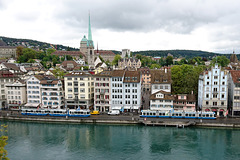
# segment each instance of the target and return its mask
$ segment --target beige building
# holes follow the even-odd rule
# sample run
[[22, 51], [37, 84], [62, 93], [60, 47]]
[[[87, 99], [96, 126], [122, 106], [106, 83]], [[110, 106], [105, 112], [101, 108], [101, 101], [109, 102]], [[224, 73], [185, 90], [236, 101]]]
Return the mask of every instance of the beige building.
[[17, 47], [11, 46], [0, 46], [0, 58], [12, 58], [10, 57], [15, 58], [16, 57], [16, 53]]
[[119, 58], [118, 64], [118, 68], [121, 69], [125, 69], [127, 68], [129, 70], [136, 70], [141, 67], [141, 63], [140, 59], [134, 58], [121, 58], [120, 60]]
[[103, 71], [103, 72], [96, 74], [94, 80], [95, 85], [94, 92], [94, 110], [97, 110], [101, 112], [107, 112], [111, 110], [111, 79], [112, 71]]
[[74, 108], [76, 109], [80, 107], [80, 108], [85, 109], [89, 109], [93, 108], [94, 88], [94, 79], [93, 75], [88, 72], [81, 71], [79, 72], [73, 72], [69, 73], [64, 76], [65, 98], [65, 102], [68, 108]]
[[21, 80], [18, 80], [13, 83], [11, 83], [4, 85], [6, 86], [7, 100], [8, 105], [8, 109], [21, 109], [19, 108], [27, 102], [26, 89], [26, 85], [25, 81]]
[[7, 70], [3, 70], [5, 69], [1, 70], [0, 71], [0, 109], [4, 109], [7, 108], [7, 98], [6, 89], [5, 85], [11, 83], [12, 83], [19, 78], [14, 74]]

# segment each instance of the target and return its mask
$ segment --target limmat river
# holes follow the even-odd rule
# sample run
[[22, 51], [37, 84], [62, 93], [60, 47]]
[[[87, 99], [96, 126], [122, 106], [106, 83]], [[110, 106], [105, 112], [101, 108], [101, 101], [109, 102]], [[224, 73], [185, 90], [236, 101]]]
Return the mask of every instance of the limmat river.
[[226, 160], [233, 159], [235, 160], [240, 159], [240, 130], [236, 129], [193, 128], [155, 127], [136, 125], [123, 125], [89, 124], [64, 124], [42, 123], [1, 121], [1, 124], [8, 124], [8, 133], [9, 139], [6, 148], [8, 152], [8, 157], [12, 160], [76, 160], [81, 159], [108, 160], [126, 159], [131, 160], [164, 159], [168, 160], [175, 159], [179, 160], [206, 159]]

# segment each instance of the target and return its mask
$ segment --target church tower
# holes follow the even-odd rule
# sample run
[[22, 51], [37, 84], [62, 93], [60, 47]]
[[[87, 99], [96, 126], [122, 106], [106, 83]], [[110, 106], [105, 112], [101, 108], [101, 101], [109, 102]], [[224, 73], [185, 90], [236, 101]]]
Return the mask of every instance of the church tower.
[[94, 51], [94, 44], [92, 38], [91, 26], [90, 19], [90, 12], [89, 15], [89, 19], [88, 34], [87, 49], [87, 56], [88, 62], [87, 60], [89, 67], [94, 67], [94, 60], [95, 56]]
[[90, 18], [90, 14], [89, 12], [89, 17], [88, 32], [88, 40], [84, 34], [84, 36], [81, 41], [80, 44], [80, 53], [81, 51], [84, 55], [85, 53], [86, 59], [87, 64], [88, 62], [89, 67], [94, 67], [94, 60], [95, 56], [94, 51], [94, 44], [92, 38], [91, 25]]

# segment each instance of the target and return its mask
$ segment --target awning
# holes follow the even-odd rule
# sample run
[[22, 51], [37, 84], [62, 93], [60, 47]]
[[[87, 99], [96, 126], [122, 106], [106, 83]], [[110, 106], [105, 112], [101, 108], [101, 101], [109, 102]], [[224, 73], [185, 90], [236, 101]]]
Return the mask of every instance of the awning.
[[224, 111], [224, 109], [220, 109], [220, 111]]
[[28, 103], [23, 106], [27, 107], [37, 107], [41, 104], [39, 103]]
[[216, 109], [212, 109], [212, 111], [218, 111]]
[[205, 109], [205, 111], [210, 111], [210, 109]]

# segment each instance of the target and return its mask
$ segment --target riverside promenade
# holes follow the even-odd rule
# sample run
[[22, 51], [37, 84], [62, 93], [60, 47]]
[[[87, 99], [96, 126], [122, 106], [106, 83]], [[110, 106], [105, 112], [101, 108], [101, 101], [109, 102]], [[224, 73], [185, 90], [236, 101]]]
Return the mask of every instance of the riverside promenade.
[[170, 126], [175, 127], [179, 127], [181, 128], [194, 126], [201, 127], [220, 127], [235, 128], [239, 128], [240, 130], [240, 118], [218, 118], [215, 120], [188, 119], [166, 118], [142, 118], [138, 116], [140, 115], [134, 114], [122, 114], [114, 116], [105, 114], [97, 115], [92, 115], [89, 117], [84, 118], [78, 117], [63, 117], [41, 116], [31, 116], [21, 115], [20, 112], [16, 111], [9, 111], [1, 110], [0, 113], [0, 119], [3, 120], [26, 121], [38, 122], [43, 123], [74, 123], [78, 124], [83, 123], [90, 123], [97, 124], [95, 123], [116, 124], [138, 124], [148, 126], [162, 126], [166, 127]]

